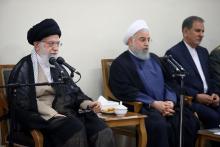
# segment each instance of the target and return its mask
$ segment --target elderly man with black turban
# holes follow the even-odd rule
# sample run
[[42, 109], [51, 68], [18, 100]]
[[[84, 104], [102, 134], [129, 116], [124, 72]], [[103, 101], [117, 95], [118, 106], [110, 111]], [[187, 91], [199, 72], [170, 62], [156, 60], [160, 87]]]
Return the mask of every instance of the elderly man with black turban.
[[[92, 101], [92, 99], [84, 94], [81, 90], [72, 80], [67, 74], [66, 70], [63, 68], [65, 76], [66, 74], [65, 84], [48, 86], [35, 86], [17, 88], [17, 97], [13, 98], [12, 92], [8, 92], [12, 101], [14, 99], [14, 107], [16, 114], [16, 121], [21, 127], [21, 128], [38, 129], [43, 132], [45, 140], [44, 145], [47, 146], [67, 147], [71, 146], [78, 147], [85, 147], [89, 146], [96, 147], [114, 147], [114, 141], [111, 129], [107, 127], [103, 121], [97, 117], [96, 112], [100, 112], [100, 104], [96, 101]], [[50, 56], [57, 56], [61, 42], [60, 44], [61, 31], [57, 23], [52, 19], [45, 19], [31, 28], [28, 32], [27, 37], [29, 43], [34, 46], [31, 54], [24, 57], [17, 63], [12, 72], [9, 79], [9, 83], [31, 83], [54, 82], [59, 82], [60, 74], [57, 69], [50, 65], [49, 60], [48, 62]], [[92, 111], [82, 114], [77, 111], [80, 109], [85, 109], [89, 107]]]

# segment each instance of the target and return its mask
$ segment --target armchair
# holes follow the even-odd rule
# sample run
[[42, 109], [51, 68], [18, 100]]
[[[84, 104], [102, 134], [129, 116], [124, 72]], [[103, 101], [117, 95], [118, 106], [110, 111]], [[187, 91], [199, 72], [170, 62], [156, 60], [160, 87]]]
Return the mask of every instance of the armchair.
[[[102, 66], [102, 70], [103, 84], [103, 93], [104, 97], [110, 100], [119, 101], [112, 93], [109, 86], [109, 72], [111, 64], [113, 61], [113, 59], [102, 59], [101, 62]], [[141, 109], [143, 105], [143, 103], [141, 102], [128, 102], [124, 101], [122, 102], [126, 104], [127, 105], [129, 105], [133, 107], [134, 112], [138, 113], [138, 111], [139, 113]]]
[[[8, 146], [9, 144], [8, 138], [9, 134], [9, 118], [8, 114], [9, 110], [8, 105], [6, 90], [2, 88], [1, 90], [0, 88], [0, 120], [1, 138], [1, 145], [3, 145]], [[14, 131], [13, 134], [13, 146], [18, 146], [16, 147], [24, 146], [28, 146], [43, 147], [43, 137], [42, 133], [38, 130], [33, 129], [32, 131], [31, 129], [29, 134], [23, 133], [25, 132]], [[0, 85], [6, 85], [11, 71], [13, 69], [14, 65], [0, 65]]]

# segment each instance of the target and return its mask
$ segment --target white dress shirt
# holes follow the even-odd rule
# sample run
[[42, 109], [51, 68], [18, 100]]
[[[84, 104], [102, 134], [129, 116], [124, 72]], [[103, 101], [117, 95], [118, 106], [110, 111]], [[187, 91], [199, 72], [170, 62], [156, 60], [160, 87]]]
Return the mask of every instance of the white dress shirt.
[[193, 48], [184, 41], [184, 42], [190, 53], [190, 55], [191, 55], [194, 62], [196, 66], [198, 71], [203, 83], [204, 93], [206, 93], [208, 89], [208, 87], [206, 79], [203, 71], [202, 68], [198, 55], [198, 54], [195, 48]]

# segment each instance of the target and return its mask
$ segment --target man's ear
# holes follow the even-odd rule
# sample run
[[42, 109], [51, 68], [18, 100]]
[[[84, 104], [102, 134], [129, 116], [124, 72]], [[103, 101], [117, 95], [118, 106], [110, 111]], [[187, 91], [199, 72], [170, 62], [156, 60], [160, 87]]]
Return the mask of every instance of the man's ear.
[[33, 44], [36, 51], [37, 53], [40, 49], [40, 42], [39, 41], [35, 41]]
[[132, 45], [132, 38], [131, 36], [128, 40], [128, 44], [127, 42], [128, 46], [130, 46]]
[[183, 37], [185, 37], [187, 34], [189, 30], [188, 28], [183, 28], [182, 33], [183, 33]]

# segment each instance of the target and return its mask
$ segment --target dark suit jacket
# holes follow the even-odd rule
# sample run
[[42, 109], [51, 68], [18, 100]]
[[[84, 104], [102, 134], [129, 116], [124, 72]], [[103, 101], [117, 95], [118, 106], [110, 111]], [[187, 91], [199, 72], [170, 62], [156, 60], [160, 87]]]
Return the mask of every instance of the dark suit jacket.
[[[203, 87], [203, 83], [195, 64], [192, 57], [185, 44], [182, 40], [181, 42], [180, 42], [171, 48], [166, 52], [166, 55], [172, 55], [173, 58], [183, 66], [183, 67], [188, 73], [184, 79], [184, 88], [187, 95], [195, 97], [194, 96], [199, 93], [204, 93]], [[213, 92], [213, 90], [211, 87], [211, 79], [209, 75], [209, 54], [206, 48], [204, 48], [200, 46], [196, 47], [196, 48], [199, 58], [202, 68], [202, 69], [208, 85], [208, 92], [209, 94]]]
[[219, 95], [220, 93], [220, 46], [219, 46], [213, 50], [210, 54], [209, 58], [210, 74], [214, 80], [213, 81], [213, 86], [218, 93]]

